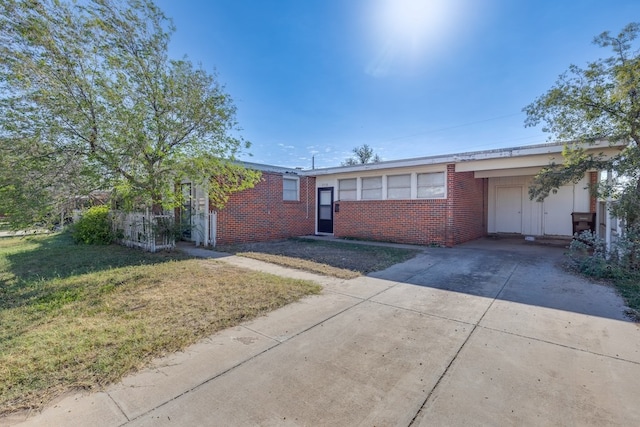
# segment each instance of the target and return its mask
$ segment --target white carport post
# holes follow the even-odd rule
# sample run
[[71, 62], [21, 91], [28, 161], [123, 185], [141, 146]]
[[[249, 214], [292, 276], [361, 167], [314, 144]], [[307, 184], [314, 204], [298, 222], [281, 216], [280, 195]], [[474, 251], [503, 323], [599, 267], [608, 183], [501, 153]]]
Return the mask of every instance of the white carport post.
[[[605, 242], [607, 255], [611, 249], [611, 240], [612, 236], [611, 223], [611, 215], [610, 211], [612, 198], [609, 191], [606, 199], [605, 212]], [[608, 169], [607, 174], [607, 186], [610, 190], [612, 182], [612, 171]]]

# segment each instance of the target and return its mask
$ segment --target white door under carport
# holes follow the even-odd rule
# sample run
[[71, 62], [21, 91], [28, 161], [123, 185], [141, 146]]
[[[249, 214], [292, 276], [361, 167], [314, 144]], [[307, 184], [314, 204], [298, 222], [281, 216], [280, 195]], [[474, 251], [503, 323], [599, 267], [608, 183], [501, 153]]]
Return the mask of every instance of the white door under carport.
[[496, 209], [495, 213], [496, 219], [496, 232], [501, 233], [522, 233], [522, 198], [523, 186], [495, 186], [496, 195], [495, 199]]
[[544, 202], [537, 202], [529, 199], [527, 190], [533, 177], [527, 176], [489, 177], [489, 192], [488, 233], [519, 233], [527, 235], [547, 235], [572, 236], [571, 212], [588, 212], [590, 200], [585, 178], [577, 184], [561, 187], [557, 193], [549, 195]]
[[558, 188], [557, 193], [552, 193], [543, 201], [543, 235], [571, 236], [573, 232], [571, 213], [575, 211], [574, 207], [575, 199], [574, 194], [575, 190], [574, 185], [569, 185]]

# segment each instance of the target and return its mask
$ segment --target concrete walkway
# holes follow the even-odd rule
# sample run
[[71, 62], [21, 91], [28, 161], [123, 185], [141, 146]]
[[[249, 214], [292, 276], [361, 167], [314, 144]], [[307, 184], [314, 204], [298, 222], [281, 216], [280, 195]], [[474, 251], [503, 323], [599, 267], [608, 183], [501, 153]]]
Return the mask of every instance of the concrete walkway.
[[[181, 352], [156, 361], [153, 366], [97, 393], [69, 396], [37, 415], [0, 421], [28, 426], [60, 425], [113, 426], [166, 426], [323, 425], [331, 426], [532, 425], [602, 426], [607, 425], [640, 425], [640, 327], [625, 319], [623, 302], [610, 288], [591, 283], [558, 267], [563, 249], [512, 242], [483, 240], [449, 249], [426, 249], [414, 259], [375, 274], [346, 281], [291, 270], [253, 260], [218, 254], [223, 262], [280, 275], [315, 280], [325, 287], [322, 295], [309, 297], [238, 327], [223, 331]], [[192, 248], [192, 254], [214, 256], [214, 252]]]

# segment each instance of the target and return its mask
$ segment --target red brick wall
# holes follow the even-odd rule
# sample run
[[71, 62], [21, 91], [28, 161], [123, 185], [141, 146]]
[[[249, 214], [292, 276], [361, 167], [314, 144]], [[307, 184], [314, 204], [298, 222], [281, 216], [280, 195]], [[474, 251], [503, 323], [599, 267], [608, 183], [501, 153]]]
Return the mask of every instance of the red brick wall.
[[448, 212], [447, 216], [450, 221], [447, 238], [447, 246], [451, 246], [481, 237], [486, 234], [487, 227], [486, 222], [488, 209], [487, 205], [488, 179], [474, 178], [474, 172], [455, 172], [455, 165], [448, 165]]
[[315, 177], [300, 177], [299, 202], [283, 201], [283, 176], [277, 173], [263, 172], [261, 181], [253, 188], [232, 195], [224, 208], [218, 212], [217, 223], [217, 244], [221, 245], [274, 240], [297, 236], [313, 234], [315, 229]]
[[334, 214], [334, 235], [340, 237], [351, 237], [361, 239], [425, 245], [434, 244], [445, 245], [445, 228], [446, 200], [441, 198], [436, 200], [416, 200], [340, 201], [340, 211]]
[[334, 235], [341, 237], [349, 237], [362, 239], [426, 245], [433, 244], [451, 246], [486, 235], [487, 202], [488, 184], [487, 179], [475, 179], [472, 172], [455, 172], [455, 164], [447, 166], [447, 199], [418, 200], [340, 201], [340, 211], [334, 214]]
[[[334, 236], [425, 245], [433, 244], [450, 246], [480, 237], [486, 234], [488, 184], [486, 179], [475, 179], [472, 172], [455, 172], [455, 165], [447, 165], [447, 199], [415, 200], [340, 201], [340, 211], [334, 214]], [[232, 195], [226, 207], [218, 213], [217, 226], [217, 244], [230, 244], [274, 240], [315, 233], [316, 197], [315, 177], [300, 177], [300, 202], [283, 202], [282, 197], [282, 175], [263, 172], [262, 180], [254, 188]]]

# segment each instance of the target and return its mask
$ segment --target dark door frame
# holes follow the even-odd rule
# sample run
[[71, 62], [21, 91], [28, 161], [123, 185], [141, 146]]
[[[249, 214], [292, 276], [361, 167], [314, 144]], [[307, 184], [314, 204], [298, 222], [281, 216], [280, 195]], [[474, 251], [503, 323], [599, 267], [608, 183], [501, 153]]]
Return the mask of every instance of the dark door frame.
[[[333, 234], [334, 213], [333, 209], [334, 201], [334, 187], [320, 187], [317, 191], [317, 233], [324, 233]], [[325, 193], [330, 192], [330, 204], [321, 204], [322, 200], [321, 194]]]

